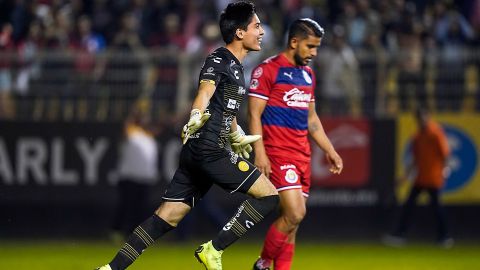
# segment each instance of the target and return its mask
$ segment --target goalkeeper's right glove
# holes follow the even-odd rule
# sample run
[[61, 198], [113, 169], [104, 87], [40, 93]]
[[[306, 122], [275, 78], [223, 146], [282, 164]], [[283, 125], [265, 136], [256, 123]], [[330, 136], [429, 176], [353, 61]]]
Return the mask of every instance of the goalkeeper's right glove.
[[191, 135], [193, 134], [204, 125], [205, 122], [210, 118], [211, 114], [207, 112], [201, 113], [199, 109], [193, 109], [190, 114], [190, 118], [187, 124], [184, 125], [181, 136], [183, 144], [185, 144]]
[[233, 132], [229, 134], [229, 138], [233, 152], [246, 159], [250, 157], [249, 153], [251, 153], [253, 149], [251, 145], [250, 144], [258, 140], [263, 136], [259, 135], [245, 135], [245, 134], [239, 125], [237, 125], [237, 131]]

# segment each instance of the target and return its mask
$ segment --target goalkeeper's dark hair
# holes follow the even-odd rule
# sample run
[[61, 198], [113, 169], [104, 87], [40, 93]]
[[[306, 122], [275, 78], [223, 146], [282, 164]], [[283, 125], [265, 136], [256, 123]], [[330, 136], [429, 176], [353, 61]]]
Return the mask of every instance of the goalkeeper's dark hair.
[[288, 33], [288, 41], [295, 37], [302, 39], [306, 39], [309, 35], [315, 36], [321, 38], [324, 36], [324, 29], [315, 21], [309, 18], [303, 18], [295, 20], [291, 25], [290, 25]]
[[223, 39], [226, 44], [233, 42], [236, 34], [237, 29], [247, 30], [248, 25], [256, 12], [254, 4], [250, 2], [246, 1], [240, 1], [238, 2], [230, 3], [221, 14], [219, 22], [220, 29]]

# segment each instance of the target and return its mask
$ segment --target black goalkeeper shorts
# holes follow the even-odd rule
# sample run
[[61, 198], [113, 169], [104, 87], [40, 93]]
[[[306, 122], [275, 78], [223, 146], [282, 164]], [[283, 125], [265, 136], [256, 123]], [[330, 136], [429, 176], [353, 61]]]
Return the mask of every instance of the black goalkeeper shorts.
[[179, 166], [175, 173], [162, 198], [165, 201], [176, 201], [183, 202], [193, 207], [197, 201], [201, 199], [206, 194], [213, 184], [215, 184], [227, 191], [231, 193], [237, 192], [246, 193], [261, 174], [257, 168], [247, 160], [224, 148], [207, 146], [194, 142], [189, 142], [181, 149]]

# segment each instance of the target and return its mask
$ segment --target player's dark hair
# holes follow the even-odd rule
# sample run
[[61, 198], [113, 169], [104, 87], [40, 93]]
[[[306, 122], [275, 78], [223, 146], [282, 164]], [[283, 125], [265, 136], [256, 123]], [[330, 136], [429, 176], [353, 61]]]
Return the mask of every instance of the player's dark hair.
[[248, 25], [256, 12], [254, 4], [250, 2], [246, 1], [240, 1], [238, 2], [230, 3], [220, 15], [219, 25], [223, 40], [227, 44], [231, 43], [234, 39], [237, 29], [247, 30]]
[[297, 37], [303, 39], [307, 38], [310, 35], [322, 38], [324, 34], [324, 29], [315, 21], [309, 18], [302, 18], [296, 20], [290, 25], [288, 35], [288, 40], [289, 42], [292, 38]]

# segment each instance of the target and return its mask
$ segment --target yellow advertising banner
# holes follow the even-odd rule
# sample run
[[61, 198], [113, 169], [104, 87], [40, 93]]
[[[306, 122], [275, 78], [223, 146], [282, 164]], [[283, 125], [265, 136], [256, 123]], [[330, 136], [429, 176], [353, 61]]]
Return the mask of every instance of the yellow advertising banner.
[[[450, 170], [446, 180], [442, 195], [442, 200], [448, 204], [465, 204], [480, 203], [480, 178], [478, 150], [480, 146], [480, 115], [468, 114], [437, 114], [432, 117], [441, 124], [447, 136], [451, 154], [448, 159], [448, 163]], [[405, 167], [411, 158], [411, 141], [417, 130], [417, 125], [413, 114], [401, 114], [397, 120], [397, 129], [396, 174], [398, 179], [404, 175]], [[400, 201], [404, 201], [408, 195], [409, 190], [411, 186], [411, 181], [398, 181], [396, 192]], [[420, 197], [420, 202], [426, 202], [426, 196]]]

